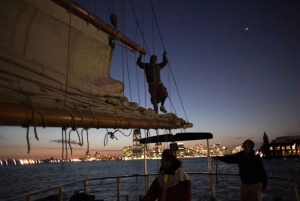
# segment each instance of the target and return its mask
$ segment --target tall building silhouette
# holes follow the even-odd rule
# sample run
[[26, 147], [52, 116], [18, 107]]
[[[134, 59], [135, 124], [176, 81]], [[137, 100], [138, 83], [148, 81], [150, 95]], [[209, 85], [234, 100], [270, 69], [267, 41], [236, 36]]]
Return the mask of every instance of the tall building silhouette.
[[141, 129], [134, 129], [133, 134], [133, 158], [142, 158], [142, 152], [143, 154], [142, 148], [143, 148], [142, 144], [140, 144], [141, 135], [140, 130]]

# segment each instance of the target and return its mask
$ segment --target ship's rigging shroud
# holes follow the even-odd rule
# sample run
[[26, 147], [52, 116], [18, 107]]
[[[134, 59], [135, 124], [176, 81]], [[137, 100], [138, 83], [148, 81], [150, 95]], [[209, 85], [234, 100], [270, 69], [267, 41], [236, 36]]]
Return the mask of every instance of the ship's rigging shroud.
[[[83, 8], [75, 4], [69, 7], [68, 1], [62, 0], [43, 1], [27, 0], [5, 0], [0, 9], [1, 16], [0, 21], [1, 28], [0, 33], [0, 102], [0, 125], [25, 125], [32, 120], [34, 111], [37, 126], [45, 125], [56, 127], [70, 127], [137, 128], [154, 129], [163, 128], [168, 129], [185, 127], [187, 122], [173, 114], [157, 114], [151, 109], [142, 108], [136, 103], [130, 102], [123, 96], [124, 86], [122, 82], [110, 78], [110, 68], [113, 52], [111, 45], [111, 36], [115, 37], [137, 51], [145, 53], [139, 46], [131, 42], [118, 31], [89, 13]], [[73, 12], [71, 19], [67, 9]], [[99, 26], [94, 26], [98, 19]]]

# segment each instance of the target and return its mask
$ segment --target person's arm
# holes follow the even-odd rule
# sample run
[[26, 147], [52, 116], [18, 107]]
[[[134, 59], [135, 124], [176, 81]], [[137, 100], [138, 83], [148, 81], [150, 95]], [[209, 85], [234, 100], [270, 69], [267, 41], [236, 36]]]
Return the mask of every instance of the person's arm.
[[155, 201], [159, 196], [159, 191], [160, 189], [159, 184], [156, 178], [152, 183], [149, 190], [148, 190], [147, 194], [143, 197], [142, 201]]
[[140, 54], [139, 58], [138, 56], [137, 65], [142, 69], [146, 68], [145, 67], [145, 63], [141, 62], [142, 54]]
[[166, 53], [167, 55], [166, 51], [164, 51], [163, 56], [163, 61], [162, 62], [158, 64], [160, 68], [161, 69], [165, 67], [168, 63], [168, 58], [167, 60]]
[[238, 163], [239, 159], [239, 155], [237, 154], [233, 154], [235, 155], [221, 156], [213, 157], [213, 159], [223, 161], [221, 162], [230, 163]]
[[189, 178], [187, 174], [182, 170], [181, 170], [178, 175], [179, 177], [179, 191], [181, 191], [177, 194], [180, 196], [180, 201], [191, 201], [192, 195], [191, 187], [191, 183]]
[[180, 182], [180, 192], [179, 194], [181, 198], [179, 199], [182, 201], [191, 201], [192, 194], [191, 189], [191, 184], [190, 180], [188, 180]]
[[259, 163], [261, 174], [262, 192], [263, 190], [264, 192], [267, 188], [267, 176], [266, 172], [264, 168], [264, 166], [261, 158], [259, 158]]

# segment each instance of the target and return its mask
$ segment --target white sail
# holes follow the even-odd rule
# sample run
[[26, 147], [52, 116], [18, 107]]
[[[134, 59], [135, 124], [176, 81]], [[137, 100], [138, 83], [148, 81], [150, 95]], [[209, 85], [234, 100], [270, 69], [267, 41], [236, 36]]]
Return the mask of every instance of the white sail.
[[[0, 101], [17, 104], [24, 103], [33, 107], [60, 108], [81, 111], [88, 111], [128, 118], [143, 118], [170, 121], [177, 127], [185, 121], [180, 119], [178, 125], [175, 114], [158, 115], [152, 110], [143, 109], [136, 103], [130, 102], [123, 96], [124, 86], [122, 82], [112, 79], [110, 75], [110, 69], [113, 52], [110, 39], [112, 34], [102, 31], [100, 22], [98, 27], [89, 24], [89, 15], [85, 9], [77, 6], [76, 15], [57, 3], [58, 2], [69, 6], [68, 1], [62, 0], [2, 0], [0, 11], [0, 79]], [[110, 28], [115, 35], [120, 35], [119, 31]], [[83, 13], [87, 16], [85, 20], [78, 16]]]

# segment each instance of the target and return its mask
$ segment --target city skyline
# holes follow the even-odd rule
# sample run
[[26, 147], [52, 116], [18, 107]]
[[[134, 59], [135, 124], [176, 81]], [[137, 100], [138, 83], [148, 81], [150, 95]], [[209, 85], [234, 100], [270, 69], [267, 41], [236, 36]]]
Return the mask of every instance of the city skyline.
[[[14, 153], [0, 153], [0, 160], [11, 158], [9, 159], [48, 159], [52, 157], [56, 159], [62, 159], [62, 149], [60, 141], [51, 143], [57, 143], [57, 145], [54, 152], [50, 152], [48, 156], [47, 154], [40, 156], [42, 155], [27, 154], [27, 145], [24, 138], [23, 143], [23, 154], [17, 155], [13, 152]], [[87, 150], [87, 145], [84, 141], [84, 146], [80, 147], [74, 140], [71, 140], [72, 145], [72, 149], [73, 155], [70, 155], [71, 149], [68, 145], [68, 159], [77, 158], [84, 158]], [[97, 149], [90, 149], [89, 152], [92, 155], [97, 152], [98, 152], [102, 155], [114, 156], [121, 157], [123, 156], [123, 151], [124, 147], [128, 146], [133, 146], [133, 135], [131, 135], [131, 144], [123, 146], [116, 150], [112, 150], [106, 149], [107, 150]], [[177, 142], [183, 144], [185, 148], [189, 149], [190, 146], [196, 146], [200, 144], [207, 150], [206, 140], [196, 140], [192, 141]], [[241, 146], [242, 143], [231, 147], [226, 145], [222, 145], [222, 143], [209, 139], [209, 145], [212, 146], [220, 143], [221, 147], [225, 147], [231, 150]], [[39, 152], [39, 146], [37, 150], [35, 145], [39, 145], [39, 142], [34, 139], [30, 139], [34, 142], [29, 144], [31, 144], [31, 152]], [[162, 143], [162, 149], [170, 149], [169, 144], [173, 142]], [[263, 133], [261, 139], [262, 139], [261, 143], [255, 143], [255, 149], [259, 149], [263, 143]], [[154, 149], [155, 147], [155, 143], [150, 143], [152, 144], [148, 144], [149, 150]], [[16, 150], [17, 154], [21, 150]], [[64, 158], [66, 157], [66, 153], [64, 153]], [[270, 139], [270, 143], [274, 139]], [[114, 143], [111, 141], [107, 143]], [[6, 155], [8, 157], [2, 157]]]

